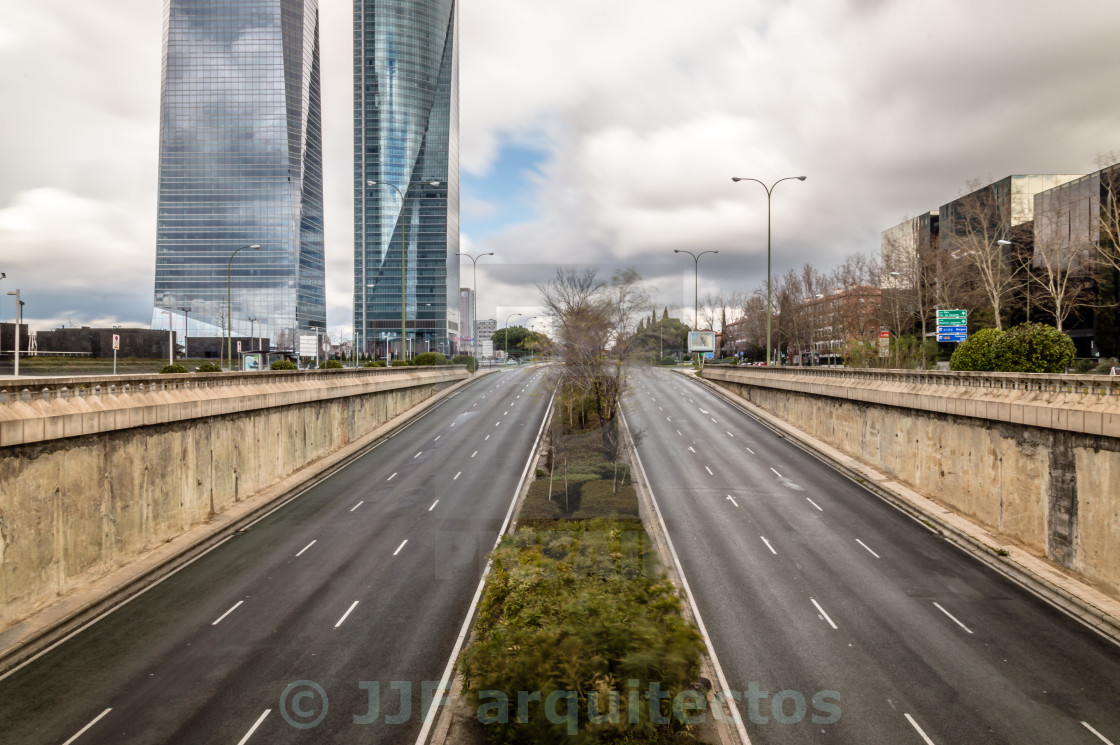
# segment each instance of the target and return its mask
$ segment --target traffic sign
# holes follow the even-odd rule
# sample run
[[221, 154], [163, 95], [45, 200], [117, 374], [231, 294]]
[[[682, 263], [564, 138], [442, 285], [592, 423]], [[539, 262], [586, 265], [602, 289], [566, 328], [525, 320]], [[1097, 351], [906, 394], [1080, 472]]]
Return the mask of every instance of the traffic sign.
[[967, 310], [961, 309], [953, 309], [949, 310], [937, 310], [936, 315], [939, 322], [945, 319], [967, 318]]
[[960, 333], [967, 334], [968, 330], [967, 325], [938, 325], [937, 329], [938, 333]]
[[937, 342], [964, 342], [967, 338], [967, 334], [961, 333], [945, 334], [937, 333]]
[[113, 350], [120, 350], [120, 335], [116, 334], [112, 334]]

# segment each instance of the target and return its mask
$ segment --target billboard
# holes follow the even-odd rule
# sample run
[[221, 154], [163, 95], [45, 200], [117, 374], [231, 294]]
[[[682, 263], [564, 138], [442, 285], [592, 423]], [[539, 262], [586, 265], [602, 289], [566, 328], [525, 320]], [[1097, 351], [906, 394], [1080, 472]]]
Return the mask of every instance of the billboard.
[[716, 335], [714, 331], [690, 331], [688, 334], [688, 352], [715, 352], [715, 339]]

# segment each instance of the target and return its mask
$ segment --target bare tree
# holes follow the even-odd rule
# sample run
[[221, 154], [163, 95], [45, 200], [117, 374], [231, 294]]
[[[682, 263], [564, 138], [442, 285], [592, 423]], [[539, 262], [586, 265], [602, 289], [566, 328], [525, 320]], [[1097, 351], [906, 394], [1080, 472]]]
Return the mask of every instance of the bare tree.
[[941, 243], [952, 258], [964, 260], [972, 269], [988, 304], [992, 310], [995, 328], [1002, 328], [1001, 316], [1008, 298], [1018, 285], [1015, 268], [1008, 258], [1008, 249], [998, 241], [1011, 237], [1011, 227], [1007, 218], [1002, 214], [999, 201], [992, 185], [985, 185], [980, 180], [970, 180], [966, 186], [967, 192], [955, 201], [950, 214], [941, 216]]

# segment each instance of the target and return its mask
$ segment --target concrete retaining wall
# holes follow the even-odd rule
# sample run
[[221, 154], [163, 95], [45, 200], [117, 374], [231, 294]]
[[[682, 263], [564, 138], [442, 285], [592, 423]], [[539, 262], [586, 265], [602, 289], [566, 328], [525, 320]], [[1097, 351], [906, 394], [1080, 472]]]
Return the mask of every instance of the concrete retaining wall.
[[398, 370], [390, 368], [348, 371], [21, 380], [0, 385], [0, 630], [62, 595], [124, 564], [355, 439], [469, 375], [463, 367]]
[[832, 446], [864, 462], [1037, 555], [1047, 557], [1116, 596], [1120, 596], [1120, 381], [1086, 376], [1047, 377], [1031, 375], [879, 372], [870, 371], [707, 368], [702, 375]]

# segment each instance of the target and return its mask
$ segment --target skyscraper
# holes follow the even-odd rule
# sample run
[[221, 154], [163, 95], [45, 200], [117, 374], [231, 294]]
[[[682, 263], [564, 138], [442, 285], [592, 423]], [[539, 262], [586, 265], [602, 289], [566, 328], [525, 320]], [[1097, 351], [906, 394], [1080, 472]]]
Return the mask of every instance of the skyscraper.
[[173, 312], [176, 331], [189, 321], [191, 335], [218, 336], [226, 334], [227, 303], [232, 306], [230, 330], [234, 336], [262, 335], [285, 347], [295, 344], [295, 335], [325, 329], [323, 202], [320, 108], [318, 0], [166, 0], [161, 115], [158, 226], [153, 326], [166, 324], [165, 308]]
[[417, 341], [415, 348], [457, 352], [462, 334], [458, 305], [459, 278], [458, 82], [457, 0], [354, 0], [355, 291], [354, 324], [358, 351], [401, 354], [402, 304], [406, 337]]

